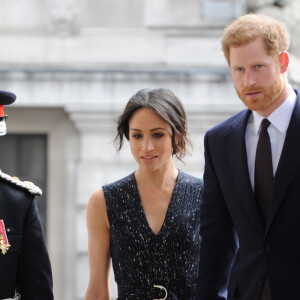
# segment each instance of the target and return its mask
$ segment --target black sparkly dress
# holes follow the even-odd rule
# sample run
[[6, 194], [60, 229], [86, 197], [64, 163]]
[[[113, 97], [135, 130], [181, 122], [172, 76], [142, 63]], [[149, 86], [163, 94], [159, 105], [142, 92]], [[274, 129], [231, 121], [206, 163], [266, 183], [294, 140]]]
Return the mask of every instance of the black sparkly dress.
[[198, 272], [200, 245], [200, 223], [199, 216], [203, 190], [203, 181], [179, 170], [177, 179], [163, 225], [158, 234], [154, 233], [148, 224], [139, 195], [134, 173], [120, 180], [108, 185], [103, 186], [111, 235], [110, 248], [115, 278], [118, 288], [118, 300], [141, 300], [166, 299], [190, 300], [194, 298]]

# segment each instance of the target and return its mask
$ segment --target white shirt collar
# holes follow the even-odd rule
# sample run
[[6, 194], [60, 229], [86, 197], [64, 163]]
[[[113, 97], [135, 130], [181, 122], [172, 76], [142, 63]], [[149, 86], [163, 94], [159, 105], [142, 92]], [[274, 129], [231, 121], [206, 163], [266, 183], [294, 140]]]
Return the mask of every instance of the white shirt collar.
[[[280, 132], [284, 134], [287, 130], [295, 105], [297, 96], [294, 90], [290, 87], [290, 91], [288, 96], [286, 100], [274, 111], [270, 114], [268, 118], [267, 118], [273, 126], [277, 128]], [[255, 111], [253, 111], [253, 125], [254, 133], [258, 135], [261, 122], [261, 121], [265, 118], [259, 114]]]

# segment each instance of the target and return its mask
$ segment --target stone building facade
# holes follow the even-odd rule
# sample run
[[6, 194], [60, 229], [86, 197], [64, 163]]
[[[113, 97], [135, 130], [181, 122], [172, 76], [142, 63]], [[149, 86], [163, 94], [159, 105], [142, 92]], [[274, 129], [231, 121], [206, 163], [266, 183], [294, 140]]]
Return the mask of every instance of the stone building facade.
[[[121, 153], [117, 154], [112, 143], [115, 133], [115, 120], [129, 98], [138, 90], [145, 87], [166, 87], [172, 89], [184, 103], [187, 113], [190, 132], [194, 147], [185, 164], [177, 163], [179, 168], [201, 177], [203, 170], [203, 136], [206, 130], [243, 108], [235, 93], [227, 66], [220, 47], [220, 39], [224, 26], [238, 16], [250, 11], [267, 13], [286, 20], [291, 33], [297, 35], [299, 29], [296, 25], [299, 18], [292, 13], [300, 9], [297, 1], [196, 0], [17, 0], [13, 1], [1, 1], [0, 20], [0, 89], [16, 92], [17, 102], [5, 110], [9, 116], [8, 127], [9, 133], [18, 137], [42, 135], [46, 138], [45, 157], [45, 178], [44, 201], [46, 237], [53, 267], [55, 300], [79, 300], [83, 299], [89, 276], [85, 216], [86, 206], [91, 193], [102, 185], [119, 178], [134, 170], [136, 166], [127, 144]], [[300, 87], [299, 38], [294, 38], [291, 49], [292, 57], [290, 76], [293, 86]], [[37, 147], [27, 150], [29, 155], [34, 152], [32, 164], [42, 164]], [[32, 168], [28, 167], [24, 176], [34, 177]], [[112, 274], [112, 297], [117, 296]]]

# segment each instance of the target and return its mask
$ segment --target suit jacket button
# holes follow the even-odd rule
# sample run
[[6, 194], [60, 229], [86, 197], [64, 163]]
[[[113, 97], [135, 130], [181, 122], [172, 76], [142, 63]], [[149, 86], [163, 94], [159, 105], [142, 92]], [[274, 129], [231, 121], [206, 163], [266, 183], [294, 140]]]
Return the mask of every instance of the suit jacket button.
[[270, 245], [266, 245], [265, 247], [265, 251], [268, 252], [272, 251], [271, 250], [271, 246]]
[[257, 282], [257, 285], [260, 286], [263, 284], [263, 280], [261, 279], [260, 278]]

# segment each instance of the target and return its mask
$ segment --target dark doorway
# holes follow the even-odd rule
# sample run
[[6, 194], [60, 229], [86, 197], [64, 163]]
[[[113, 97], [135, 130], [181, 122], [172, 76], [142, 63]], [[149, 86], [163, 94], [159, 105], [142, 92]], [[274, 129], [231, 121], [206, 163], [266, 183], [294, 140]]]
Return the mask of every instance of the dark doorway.
[[46, 187], [47, 165], [47, 135], [39, 134], [9, 134], [0, 137], [0, 167], [1, 171], [12, 176], [16, 176], [23, 181], [30, 181], [41, 188], [43, 192], [42, 196], [37, 197], [39, 213], [44, 230], [46, 235], [46, 213], [47, 209], [46, 202], [46, 193], [47, 195]]

